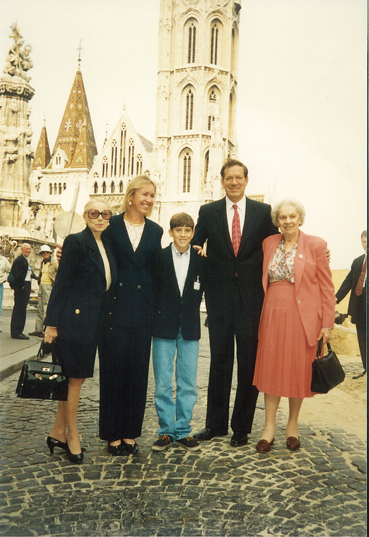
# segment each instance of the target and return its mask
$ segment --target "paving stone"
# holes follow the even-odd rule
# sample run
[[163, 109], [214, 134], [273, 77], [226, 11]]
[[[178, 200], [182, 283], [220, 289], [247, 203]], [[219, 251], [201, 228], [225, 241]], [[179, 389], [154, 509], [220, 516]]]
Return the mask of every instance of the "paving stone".
[[[63, 450], [55, 450], [52, 456], [45, 443], [55, 416], [56, 404], [51, 402], [19, 400], [14, 395], [17, 374], [1, 382], [1, 416], [2, 440], [0, 458], [0, 499], [3, 509], [0, 518], [0, 535], [29, 536], [141, 536], [261, 536], [326, 537], [347, 535], [358, 537], [366, 534], [366, 444], [343, 429], [322, 428], [316, 431], [301, 424], [302, 447], [292, 454], [285, 446], [286, 415], [278, 411], [276, 441], [271, 451], [263, 457], [255, 451], [255, 447], [263, 426], [264, 415], [262, 395], [259, 396], [253, 431], [248, 445], [238, 449], [229, 448], [230, 434], [202, 444], [199, 452], [188, 452], [177, 446], [160, 453], [151, 452], [151, 445], [157, 437], [158, 423], [153, 399], [154, 385], [151, 365], [150, 370], [147, 404], [142, 436], [137, 441], [141, 450], [137, 456], [113, 457], [107, 453], [106, 443], [98, 439], [98, 418], [99, 390], [97, 361], [95, 379], [85, 383], [82, 390], [79, 423], [82, 443], [87, 449], [82, 466], [70, 464]], [[209, 362], [208, 338], [205, 330], [200, 345], [198, 380], [198, 400], [194, 410], [192, 429], [195, 433], [204, 427], [205, 419]]]

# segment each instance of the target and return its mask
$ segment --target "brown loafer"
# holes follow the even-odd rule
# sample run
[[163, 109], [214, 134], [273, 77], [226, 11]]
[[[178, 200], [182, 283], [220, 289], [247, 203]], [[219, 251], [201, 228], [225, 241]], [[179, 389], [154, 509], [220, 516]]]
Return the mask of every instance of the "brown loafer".
[[270, 442], [269, 442], [265, 439], [261, 439], [256, 446], [256, 448], [257, 452], [262, 453], [269, 452], [272, 445], [273, 445], [274, 441], [274, 439]]
[[301, 443], [300, 444], [300, 439], [292, 436], [291, 436], [287, 438], [286, 445], [288, 449], [292, 450], [296, 450], [300, 447]]

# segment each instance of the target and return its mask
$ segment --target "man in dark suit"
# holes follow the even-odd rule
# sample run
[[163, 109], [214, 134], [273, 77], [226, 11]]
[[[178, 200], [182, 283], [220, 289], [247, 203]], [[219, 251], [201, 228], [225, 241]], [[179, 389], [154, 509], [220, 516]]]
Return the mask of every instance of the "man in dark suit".
[[336, 299], [337, 305], [351, 290], [348, 309], [348, 314], [351, 315], [351, 322], [356, 325], [358, 340], [364, 371], [358, 375], [354, 376], [353, 379], [357, 379], [365, 375], [366, 371], [367, 357], [366, 345], [367, 311], [367, 303], [366, 299], [367, 291], [367, 232], [366, 230], [361, 233], [361, 240], [365, 253], [354, 260], [349, 273], [340, 287], [336, 294]]
[[31, 278], [37, 279], [37, 276], [33, 273], [28, 261], [32, 248], [30, 244], [24, 243], [21, 247], [21, 254], [15, 259], [11, 268], [11, 272], [14, 278], [14, 282], [13, 286], [14, 292], [14, 305], [11, 320], [11, 337], [14, 339], [20, 339], [26, 340], [31, 339], [23, 333], [26, 319], [26, 310], [30, 295], [31, 287]]
[[252, 384], [257, 346], [258, 325], [264, 296], [262, 285], [262, 242], [268, 236], [277, 233], [277, 228], [272, 224], [269, 205], [246, 198], [245, 191], [248, 181], [248, 171], [245, 165], [235, 159], [227, 159], [221, 170], [221, 181], [226, 193], [226, 198], [201, 206], [192, 244], [202, 248], [207, 239], [208, 274], [205, 295], [207, 306], [211, 356], [206, 424], [205, 430], [193, 436], [199, 440], [209, 440], [216, 436], [225, 436], [228, 432], [229, 404], [234, 358], [234, 338], [237, 344], [238, 383], [231, 423], [233, 434], [230, 444], [235, 447], [246, 444], [251, 430], [258, 392]]

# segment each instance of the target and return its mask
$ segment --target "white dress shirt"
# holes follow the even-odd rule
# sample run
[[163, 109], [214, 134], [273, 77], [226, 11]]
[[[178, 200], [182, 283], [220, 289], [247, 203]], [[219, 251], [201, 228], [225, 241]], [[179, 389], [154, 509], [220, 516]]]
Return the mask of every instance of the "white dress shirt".
[[183, 253], [178, 252], [173, 242], [171, 246], [174, 266], [176, 276], [178, 285], [180, 291], [180, 295], [182, 296], [185, 283], [187, 276], [190, 260], [191, 247], [189, 244], [187, 251]]
[[[227, 196], [226, 199], [226, 211], [229, 233], [232, 239], [232, 221], [233, 223], [234, 210], [233, 206], [235, 203], [231, 201]], [[246, 195], [240, 201], [236, 203], [240, 220], [240, 224], [241, 234], [242, 236], [245, 219], [246, 211]]]

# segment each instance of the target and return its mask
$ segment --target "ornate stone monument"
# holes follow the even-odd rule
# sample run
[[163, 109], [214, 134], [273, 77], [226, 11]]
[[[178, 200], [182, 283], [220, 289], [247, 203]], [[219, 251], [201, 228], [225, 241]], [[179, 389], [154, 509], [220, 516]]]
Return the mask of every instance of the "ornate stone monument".
[[32, 170], [32, 160], [34, 153], [31, 143], [33, 133], [29, 117], [31, 113], [29, 102], [34, 94], [34, 89], [29, 85], [30, 78], [28, 74], [33, 65], [30, 55], [31, 49], [29, 45], [24, 46], [23, 38], [16, 23], [11, 26], [12, 33], [10, 37], [14, 42], [7, 55], [4, 70], [0, 77], [0, 164], [1, 168], [0, 177], [0, 234], [15, 237], [28, 237], [29, 233], [26, 228], [32, 217], [32, 208], [30, 204], [30, 177]]

